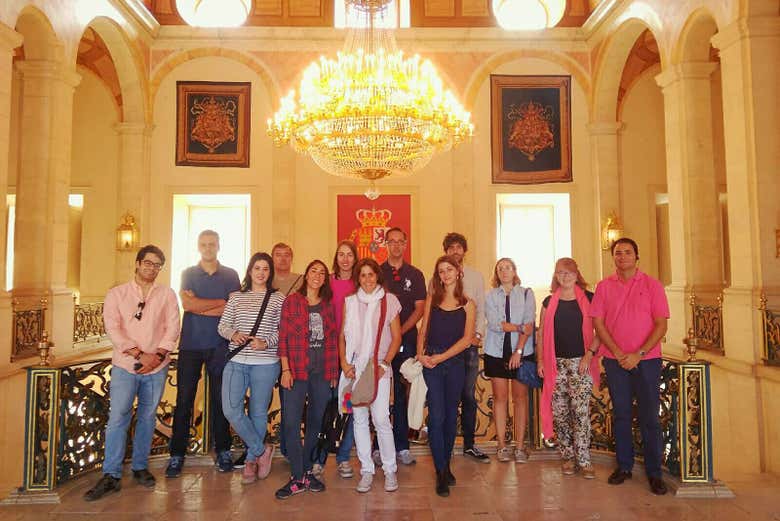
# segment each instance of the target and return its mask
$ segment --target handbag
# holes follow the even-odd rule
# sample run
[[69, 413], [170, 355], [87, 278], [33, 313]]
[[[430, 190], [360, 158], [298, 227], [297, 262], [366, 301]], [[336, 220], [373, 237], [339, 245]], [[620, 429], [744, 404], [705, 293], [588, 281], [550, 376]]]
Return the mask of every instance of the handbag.
[[530, 360], [526, 361], [523, 361], [521, 365], [517, 368], [516, 379], [530, 388], [538, 388], [542, 387], [542, 380], [539, 378], [537, 370], [537, 362]]
[[317, 442], [311, 453], [311, 461], [321, 461], [322, 457], [330, 452], [334, 453], [338, 451], [338, 447], [342, 438], [348, 416], [339, 414], [338, 396], [334, 388], [331, 391], [331, 397], [324, 412], [319, 433], [317, 438]]
[[[269, 302], [271, 294], [277, 290], [272, 288], [271, 289], [267, 289], [257, 317], [253, 326], [248, 337], [252, 337], [256, 334]], [[235, 349], [229, 351], [226, 358], [226, 362], [230, 360], [245, 348], [251, 342], [252, 338], [251, 338]]]
[[382, 332], [386, 315], [386, 296], [383, 296], [380, 303], [380, 313], [378, 329], [374, 349], [374, 355], [358, 379], [352, 383], [350, 400], [353, 407], [360, 406], [368, 406], [375, 400], [378, 386], [378, 354]]

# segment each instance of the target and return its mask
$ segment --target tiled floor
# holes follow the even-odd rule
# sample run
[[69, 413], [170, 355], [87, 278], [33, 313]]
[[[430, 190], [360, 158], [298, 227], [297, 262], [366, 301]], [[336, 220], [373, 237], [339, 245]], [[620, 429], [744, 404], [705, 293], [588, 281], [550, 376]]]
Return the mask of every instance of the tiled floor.
[[55, 520], [104, 519], [108, 521], [135, 520], [241, 520], [318, 521], [385, 520], [389, 521], [468, 520], [583, 520], [594, 521], [673, 520], [780, 521], [780, 478], [769, 476], [749, 482], [729, 482], [729, 486], [738, 496], [734, 499], [680, 499], [672, 496], [656, 497], [648, 491], [645, 478], [635, 474], [634, 479], [618, 487], [605, 483], [611, 468], [597, 466], [597, 479], [589, 482], [578, 476], [561, 476], [557, 462], [534, 461], [524, 465], [492, 462], [489, 466], [454, 456], [452, 469], [459, 482], [448, 499], [435, 496], [431, 456], [419, 456], [417, 465], [399, 469], [400, 489], [394, 493], [384, 493], [382, 472], [375, 477], [374, 490], [367, 494], [359, 494], [353, 490], [358, 478], [340, 479], [331, 460], [325, 473], [326, 491], [318, 494], [305, 493], [280, 502], [274, 498], [274, 491], [283, 484], [289, 470], [285, 461], [276, 458], [272, 472], [267, 480], [248, 486], [241, 486], [239, 471], [229, 475], [218, 474], [212, 467], [189, 465], [180, 479], [167, 480], [162, 477], [165, 461], [155, 460], [152, 471], [160, 478], [155, 490], [143, 489], [125, 476], [123, 490], [94, 503], [84, 502], [81, 497], [97, 478], [97, 473], [66, 486], [60, 505], [20, 506], [0, 506], [0, 520]]

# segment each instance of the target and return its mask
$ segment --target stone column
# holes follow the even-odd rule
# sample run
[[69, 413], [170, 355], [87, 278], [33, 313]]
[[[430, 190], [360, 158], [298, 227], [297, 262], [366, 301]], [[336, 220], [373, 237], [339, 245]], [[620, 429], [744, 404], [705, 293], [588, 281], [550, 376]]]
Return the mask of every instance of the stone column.
[[21, 71], [23, 88], [20, 144], [20, 161], [17, 185], [15, 239], [14, 297], [38, 297], [48, 293], [49, 305], [46, 322], [52, 341], [61, 348], [72, 344], [73, 297], [67, 288], [68, 196], [70, 187], [73, 92], [81, 77], [58, 62], [41, 60], [24, 60], [15, 65]]
[[721, 265], [722, 249], [720, 238], [718, 193], [713, 156], [712, 121], [710, 76], [717, 66], [713, 62], [676, 64], [655, 77], [662, 90], [664, 99], [668, 193], [669, 197], [670, 247], [672, 282], [668, 289], [671, 317], [667, 339], [677, 345], [686, 334], [691, 315], [686, 293], [693, 289], [707, 301], [713, 301], [724, 285]]
[[[9, 158], [13, 63], [14, 49], [21, 45], [23, 39], [20, 34], [0, 23], [0, 207], [5, 214], [7, 208], [5, 203], [9, 176]], [[5, 291], [6, 255], [0, 255], [0, 365], [6, 365], [10, 359], [12, 335], [11, 331], [11, 298], [9, 293]], [[0, 245], [6, 245], [6, 226], [0, 226]]]
[[[623, 123], [616, 121], [597, 121], [589, 123], [588, 130], [590, 134], [591, 156], [591, 168], [596, 185], [595, 190], [598, 200], [598, 221], [595, 225], [598, 232], [597, 238], [601, 245], [602, 229], [610, 213], [614, 213], [623, 221], [621, 198], [619, 155], [619, 134], [623, 127]], [[601, 278], [613, 272], [614, 266], [610, 251], [603, 251], [599, 257]]]
[[[140, 122], [128, 122], [115, 125], [115, 129], [119, 137], [119, 181], [117, 199], [117, 213], [115, 221], [117, 227], [123, 215], [128, 212], [134, 217], [140, 233], [140, 241], [142, 246], [148, 242], [150, 222], [149, 217], [150, 161], [150, 149], [153, 126]], [[115, 280], [117, 284], [127, 281], [134, 271], [135, 251], [130, 252], [116, 252], [115, 263]], [[171, 252], [166, 252], [168, 259]]]

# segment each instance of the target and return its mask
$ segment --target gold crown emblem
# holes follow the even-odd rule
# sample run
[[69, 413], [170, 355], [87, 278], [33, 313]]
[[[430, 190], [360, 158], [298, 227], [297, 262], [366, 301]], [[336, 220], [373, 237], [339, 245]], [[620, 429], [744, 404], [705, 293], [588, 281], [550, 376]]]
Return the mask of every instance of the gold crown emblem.
[[392, 212], [387, 209], [377, 210], [373, 207], [371, 210], [365, 209], [360, 209], [355, 212], [355, 215], [362, 227], [385, 227], [392, 217]]

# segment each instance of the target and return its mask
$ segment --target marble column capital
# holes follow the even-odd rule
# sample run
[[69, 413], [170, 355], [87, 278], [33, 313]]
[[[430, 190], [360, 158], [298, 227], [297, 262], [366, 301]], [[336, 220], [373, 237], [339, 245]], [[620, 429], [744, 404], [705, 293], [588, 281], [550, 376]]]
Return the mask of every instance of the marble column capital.
[[612, 135], [617, 135], [625, 126], [624, 122], [616, 121], [595, 121], [590, 123], [586, 126], [591, 136]]
[[150, 137], [155, 127], [156, 126], [140, 122], [122, 122], [114, 125], [113, 128], [119, 136], [130, 135], [142, 135], [146, 137]]
[[742, 18], [725, 27], [712, 37], [711, 41], [713, 46], [721, 51], [744, 39], [768, 37], [780, 37], [780, 16], [775, 16], [771, 17], [760, 17]]
[[74, 70], [65, 68], [61, 62], [50, 60], [21, 60], [16, 62], [15, 67], [21, 74], [23, 82], [29, 79], [46, 79], [54, 81], [58, 80], [71, 88], [75, 88], [81, 82], [81, 75]]
[[11, 28], [0, 22], [0, 51], [5, 51], [10, 52], [23, 44], [23, 36]]
[[692, 80], [708, 80], [712, 74], [717, 68], [719, 64], [712, 62], [686, 62], [670, 66], [654, 78], [661, 89], [665, 89], [671, 85], [679, 81]]

